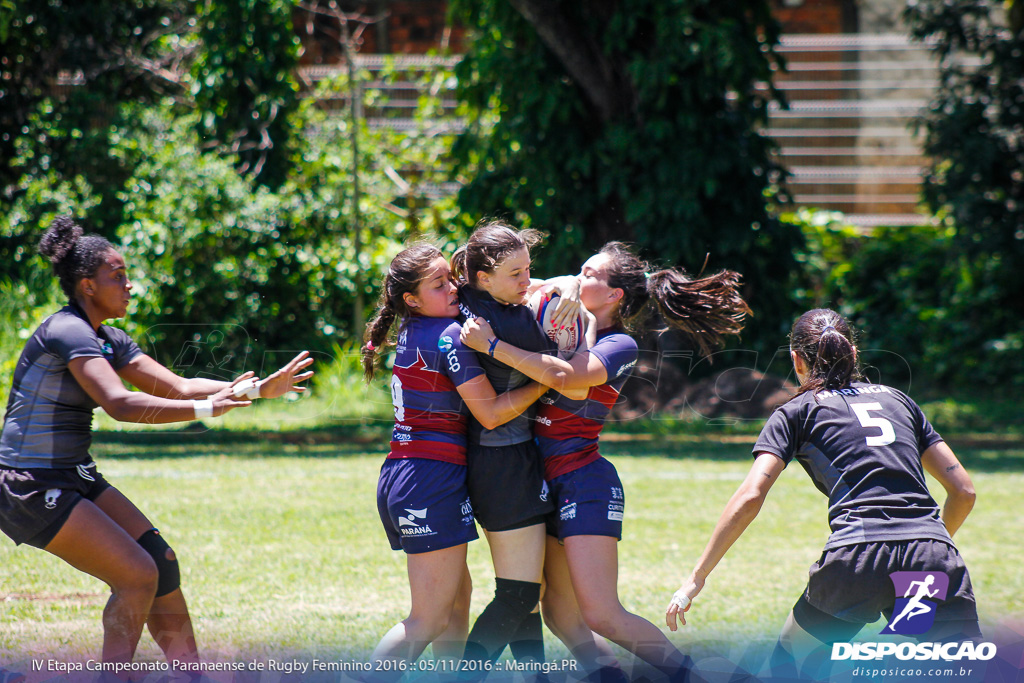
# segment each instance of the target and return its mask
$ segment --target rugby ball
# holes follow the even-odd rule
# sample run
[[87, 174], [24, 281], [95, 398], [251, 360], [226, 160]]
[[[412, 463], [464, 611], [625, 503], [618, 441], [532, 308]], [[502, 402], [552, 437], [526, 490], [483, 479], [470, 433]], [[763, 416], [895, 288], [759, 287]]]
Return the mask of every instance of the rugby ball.
[[546, 335], [557, 345], [559, 357], [566, 361], [572, 357], [580, 347], [583, 337], [583, 323], [582, 316], [578, 315], [572, 323], [565, 327], [556, 328], [552, 321], [560, 296], [556, 293], [550, 293], [540, 290], [531, 297], [529, 304], [533, 311], [539, 324]]

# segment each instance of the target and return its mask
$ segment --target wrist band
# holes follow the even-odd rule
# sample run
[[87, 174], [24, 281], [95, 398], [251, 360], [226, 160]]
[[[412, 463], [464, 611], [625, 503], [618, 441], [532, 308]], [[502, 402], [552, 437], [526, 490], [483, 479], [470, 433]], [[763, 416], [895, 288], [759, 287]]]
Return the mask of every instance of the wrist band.
[[244, 395], [250, 400], [255, 400], [261, 398], [261, 391], [262, 381], [255, 381], [253, 387]]
[[687, 596], [682, 588], [675, 592], [671, 601], [670, 602], [670, 606], [675, 605], [680, 612], [685, 611], [691, 603], [691, 598]]
[[496, 336], [491, 341], [488, 351], [488, 353], [492, 358], [494, 355], [494, 351], [499, 340]]
[[209, 418], [213, 418], [213, 402], [209, 399], [205, 399], [201, 400], [192, 400], [194, 414], [196, 419]]
[[233, 394], [235, 398], [239, 398], [244, 397], [248, 399], [253, 400], [261, 398], [260, 393], [262, 382], [250, 378], [242, 381], [235, 385], [233, 389]]

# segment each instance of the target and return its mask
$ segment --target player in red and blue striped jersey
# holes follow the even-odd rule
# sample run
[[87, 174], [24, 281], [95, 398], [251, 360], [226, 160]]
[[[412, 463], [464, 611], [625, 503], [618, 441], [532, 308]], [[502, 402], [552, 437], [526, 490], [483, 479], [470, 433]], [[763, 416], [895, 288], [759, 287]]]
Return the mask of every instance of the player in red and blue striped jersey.
[[600, 654], [591, 631], [617, 643], [675, 679], [683, 679], [693, 663], [681, 654], [653, 624], [623, 608], [617, 594], [617, 542], [621, 537], [625, 500], [622, 484], [612, 464], [599, 455], [599, 433], [636, 361], [638, 350], [630, 333], [650, 304], [654, 303], [666, 323], [686, 333], [705, 355], [729, 334], [737, 334], [749, 309], [738, 293], [739, 274], [727, 271], [691, 281], [679, 270], [665, 269], [654, 272], [622, 243], [611, 242], [582, 266], [580, 299], [592, 317], [587, 327], [594, 329], [588, 349], [565, 361], [556, 357], [531, 353], [496, 339], [485, 321], [478, 318], [463, 324], [463, 341], [474, 350], [493, 348], [493, 356], [531, 378], [553, 388], [539, 412], [535, 433], [544, 461], [546, 475], [557, 507], [549, 532], [545, 564], [546, 592], [542, 602], [545, 620], [559, 638], [570, 645], [585, 668], [596, 668], [595, 655]]
[[[423, 244], [404, 250], [393, 259], [383, 283], [377, 315], [368, 327], [363, 362], [367, 380], [373, 379], [381, 350], [395, 342], [396, 356], [390, 384], [395, 416], [390, 452], [381, 470], [378, 486], [378, 509], [392, 549], [406, 551], [412, 598], [411, 614], [386, 634], [373, 653], [372, 660], [415, 660], [433, 640], [435, 656], [460, 657], [466, 637], [471, 586], [466, 560], [467, 543], [477, 537], [466, 481], [466, 450], [468, 415], [472, 414], [484, 427], [493, 428], [519, 415], [546, 390], [537, 382], [497, 395], [473, 353], [460, 342], [457, 290], [451, 279], [448, 262], [434, 246]], [[388, 339], [397, 323], [397, 340]], [[400, 674], [400, 666], [386, 669]]]

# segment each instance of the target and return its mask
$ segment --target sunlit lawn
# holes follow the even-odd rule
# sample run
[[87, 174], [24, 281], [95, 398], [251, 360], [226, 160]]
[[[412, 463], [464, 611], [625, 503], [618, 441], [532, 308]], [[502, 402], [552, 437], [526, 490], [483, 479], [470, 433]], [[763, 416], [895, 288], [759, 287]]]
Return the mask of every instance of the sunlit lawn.
[[[146, 512], [174, 546], [182, 562], [183, 579], [202, 649], [213, 659], [244, 660], [292, 653], [331, 659], [364, 657], [387, 629], [407, 613], [408, 595], [403, 555], [389, 550], [374, 506], [376, 477], [386, 446], [386, 434], [378, 425], [361, 432], [352, 428], [289, 433], [101, 434], [94, 448], [102, 472]], [[621, 473], [627, 497], [625, 538], [620, 545], [620, 592], [626, 607], [660, 624], [667, 601], [702, 549], [719, 512], [748, 469], [749, 436], [649, 437], [624, 435], [602, 446]], [[760, 516], [718, 569], [690, 613], [690, 626], [670, 637], [683, 648], [698, 654], [772, 641], [805, 582], [808, 565], [816, 559], [827, 534], [825, 501], [799, 467], [792, 467], [773, 489]], [[98, 656], [101, 640], [100, 615], [108, 592], [104, 585], [36, 549], [14, 546], [5, 539], [0, 544], [0, 667], [44, 656], [71, 659]], [[1020, 490], [1024, 487], [1024, 443], [1009, 442], [990, 447], [956, 446], [976, 482], [979, 503], [956, 539], [973, 577], [984, 621], [1024, 620], [1024, 555], [1019, 536]], [[470, 545], [470, 562], [475, 584], [473, 616], [488, 602], [493, 584], [486, 544], [482, 540]], [[145, 635], [139, 658], [157, 661], [160, 652]], [[549, 633], [548, 654], [560, 658], [565, 652]]]

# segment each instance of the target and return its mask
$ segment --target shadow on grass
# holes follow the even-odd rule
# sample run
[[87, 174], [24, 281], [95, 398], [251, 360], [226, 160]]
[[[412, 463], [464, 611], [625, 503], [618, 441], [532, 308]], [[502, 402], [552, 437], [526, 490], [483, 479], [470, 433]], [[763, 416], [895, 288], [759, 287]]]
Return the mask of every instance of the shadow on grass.
[[261, 431], [210, 429], [194, 423], [176, 430], [98, 431], [93, 434], [93, 443], [98, 454], [105, 458], [130, 458], [137, 459], [182, 458], [215, 455], [246, 457], [275, 456], [306, 457], [326, 457], [386, 453], [389, 445], [391, 425], [383, 422], [364, 424], [352, 422], [297, 430]]
[[[217, 455], [235, 457], [334, 457], [352, 455], [385, 455], [389, 448], [391, 424], [383, 422], [347, 422], [299, 430], [255, 431], [197, 428], [194, 423], [186, 428], [173, 430], [126, 432], [100, 431], [94, 434], [97, 455], [103, 458], [130, 458], [139, 459], [180, 458]], [[608, 431], [601, 438], [601, 454], [617, 457], [663, 457], [671, 459], [691, 458], [699, 460], [749, 462], [757, 433], [736, 433], [732, 429], [716, 432], [705, 427], [696, 430], [680, 429], [673, 431], [662, 429], [655, 433]], [[992, 473], [1009, 472], [1024, 472], [1024, 436], [987, 433], [966, 435], [950, 439], [950, 445], [969, 471]]]

